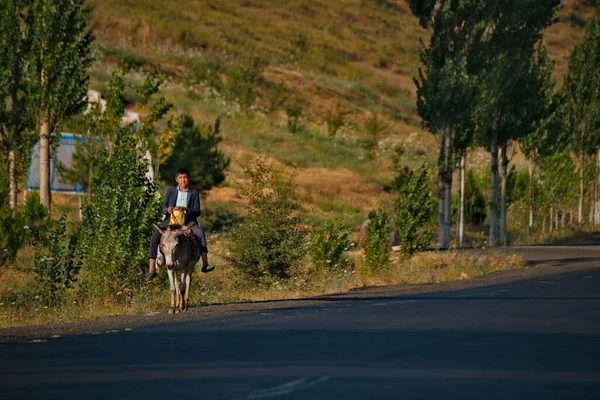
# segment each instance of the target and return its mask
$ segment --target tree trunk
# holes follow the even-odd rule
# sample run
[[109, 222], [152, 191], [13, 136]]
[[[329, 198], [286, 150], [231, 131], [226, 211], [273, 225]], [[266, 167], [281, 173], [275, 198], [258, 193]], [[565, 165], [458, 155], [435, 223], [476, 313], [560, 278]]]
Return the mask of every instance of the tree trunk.
[[600, 224], [600, 168], [600, 150], [598, 150], [596, 164], [596, 175], [597, 173], [595, 192], [595, 201], [594, 205], [595, 213], [595, 222], [594, 220], [595, 225], [596, 225]]
[[590, 225], [594, 225], [594, 191], [592, 187], [590, 191], [590, 214], [588, 218], [588, 222]]
[[452, 176], [453, 168], [452, 161], [453, 157], [452, 150], [452, 139], [450, 130], [449, 128], [446, 135], [445, 166], [446, 171], [445, 176], [444, 187], [445, 193], [444, 224], [445, 248], [449, 248], [450, 244], [452, 219]]
[[15, 154], [14, 149], [11, 149], [9, 153], [9, 183], [10, 187], [9, 192], [9, 201], [10, 207], [13, 211], [13, 214], [17, 206], [17, 191], [16, 162], [16, 158]]
[[437, 185], [438, 197], [438, 227], [437, 231], [438, 237], [438, 241], [437, 245], [438, 249], [445, 249], [444, 245], [445, 241], [444, 236], [445, 231], [444, 228], [444, 221], [445, 223], [444, 212], [445, 209], [444, 204], [445, 195], [444, 184], [444, 171], [445, 149], [445, 139], [446, 129], [442, 129], [442, 136], [440, 140], [440, 147], [438, 161], [438, 181]]
[[542, 226], [542, 231], [545, 236], [546, 233], [546, 218], [545, 214], [544, 214]]
[[569, 213], [570, 219], [570, 224], [572, 227], [573, 223], [573, 211], [571, 208]]
[[533, 208], [534, 204], [534, 195], [533, 190], [534, 180], [533, 182], [534, 176], [534, 165], [533, 160], [529, 159], [528, 165], [529, 179], [528, 197], [529, 215], [528, 233], [530, 237], [533, 236], [534, 212]]
[[457, 215], [455, 223], [456, 223], [455, 238], [456, 247], [460, 247], [460, 227], [459, 229], [461, 223], [460, 219], [461, 215], [461, 202], [460, 202], [462, 187], [461, 189], [462, 183], [462, 174], [461, 176], [462, 171], [461, 164], [462, 156], [457, 164], [458, 172], [457, 176], [458, 182], [458, 194], [457, 211]]
[[83, 221], [83, 214], [82, 203], [82, 199], [83, 195], [79, 194], [78, 197], [78, 212], [79, 220], [82, 221]]
[[459, 165], [458, 177], [459, 199], [457, 213], [458, 217], [456, 233], [457, 231], [456, 238], [457, 247], [462, 247], [463, 243], [464, 233], [464, 213], [465, 191], [466, 164], [466, 152], [461, 155]]
[[498, 196], [497, 192], [498, 184], [498, 149], [497, 136], [498, 114], [494, 115], [492, 127], [492, 133], [490, 151], [491, 158], [490, 163], [491, 172], [490, 177], [490, 197], [489, 201], [490, 213], [489, 244], [491, 246], [495, 246], [498, 241]]
[[580, 225], [583, 224], [583, 213], [584, 191], [584, 153], [580, 151], [580, 189], [578, 207], [578, 222]]
[[507, 155], [507, 144], [506, 142], [501, 145], [501, 171], [502, 175], [501, 178], [501, 192], [500, 215], [500, 241], [503, 246], [507, 245], [506, 232], [507, 210], [507, 192], [508, 170], [508, 165], [509, 161]]
[[50, 181], [50, 134], [49, 123], [48, 121], [44, 121], [41, 126], [40, 135], [40, 160], [39, 158], [40, 166], [40, 198], [41, 204], [45, 206], [48, 210], [50, 215], [51, 202]]
[[552, 233], [553, 233], [553, 208], [551, 205], [550, 209], [549, 222], [549, 232]]
[[448, 197], [448, 193], [447, 184], [448, 180], [447, 176], [449, 169], [449, 162], [451, 155], [449, 152], [450, 130], [449, 126], [442, 129], [442, 136], [440, 142], [440, 152], [438, 160], [438, 243], [437, 245], [438, 249], [448, 249], [450, 240], [449, 235], [449, 227], [447, 217], [447, 202], [452, 202]]

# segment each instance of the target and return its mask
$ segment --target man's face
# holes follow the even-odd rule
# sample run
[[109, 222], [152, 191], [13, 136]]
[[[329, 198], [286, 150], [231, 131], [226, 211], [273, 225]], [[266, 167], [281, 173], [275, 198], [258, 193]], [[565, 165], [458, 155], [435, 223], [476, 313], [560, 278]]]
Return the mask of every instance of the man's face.
[[189, 178], [187, 174], [180, 174], [176, 176], [176, 182], [177, 182], [180, 189], [186, 189], [188, 188]]

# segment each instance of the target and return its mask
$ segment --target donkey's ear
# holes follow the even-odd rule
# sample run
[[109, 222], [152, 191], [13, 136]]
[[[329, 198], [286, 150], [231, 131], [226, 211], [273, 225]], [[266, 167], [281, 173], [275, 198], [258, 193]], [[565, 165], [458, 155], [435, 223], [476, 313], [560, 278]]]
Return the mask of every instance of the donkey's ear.
[[161, 234], [165, 232], [166, 230], [165, 228], [160, 225], [156, 223], [153, 223], [153, 225]]
[[178, 229], [175, 231], [177, 235], [181, 235], [185, 233], [189, 230], [189, 227], [187, 226], [182, 226], [182, 227]]

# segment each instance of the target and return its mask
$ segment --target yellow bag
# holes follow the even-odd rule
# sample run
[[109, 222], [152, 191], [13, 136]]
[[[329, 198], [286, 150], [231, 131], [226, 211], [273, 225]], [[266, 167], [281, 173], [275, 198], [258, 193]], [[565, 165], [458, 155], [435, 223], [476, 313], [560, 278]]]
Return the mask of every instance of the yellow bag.
[[185, 212], [182, 210], [173, 210], [170, 216], [169, 226], [170, 225], [181, 225], [181, 226], [185, 225]]

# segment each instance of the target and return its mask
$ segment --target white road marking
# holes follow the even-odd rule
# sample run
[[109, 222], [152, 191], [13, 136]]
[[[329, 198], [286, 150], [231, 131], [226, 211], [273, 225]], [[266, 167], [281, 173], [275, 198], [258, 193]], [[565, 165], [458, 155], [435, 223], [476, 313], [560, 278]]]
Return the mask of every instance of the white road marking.
[[310, 388], [327, 381], [329, 377], [326, 376], [311, 380], [308, 378], [301, 378], [270, 388], [263, 389], [253, 394], [251, 394], [245, 397], [237, 398], [234, 400], [251, 400], [284, 395], [297, 391]]

